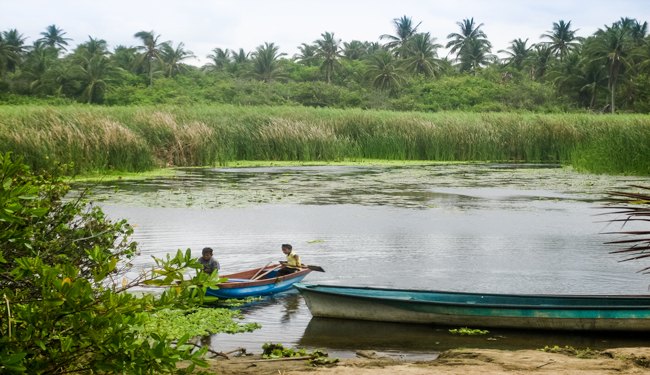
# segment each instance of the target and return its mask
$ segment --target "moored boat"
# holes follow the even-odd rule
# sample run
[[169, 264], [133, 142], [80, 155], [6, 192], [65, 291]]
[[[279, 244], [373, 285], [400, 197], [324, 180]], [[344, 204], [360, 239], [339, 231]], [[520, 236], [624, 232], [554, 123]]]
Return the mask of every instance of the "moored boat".
[[220, 284], [218, 289], [209, 288], [205, 295], [222, 298], [240, 298], [261, 296], [273, 294], [285, 291], [291, 288], [294, 284], [303, 280], [306, 275], [310, 273], [312, 269], [307, 267], [296, 272], [282, 276], [278, 276], [278, 272], [282, 265], [275, 264], [236, 273], [221, 275], [220, 276], [228, 280]]
[[439, 291], [305, 284], [299, 283], [294, 286], [301, 292], [312, 315], [316, 317], [322, 317], [410, 323], [420, 323], [456, 326], [530, 329], [612, 331], [650, 331], [650, 295], [573, 295], [517, 294], [489, 294]]

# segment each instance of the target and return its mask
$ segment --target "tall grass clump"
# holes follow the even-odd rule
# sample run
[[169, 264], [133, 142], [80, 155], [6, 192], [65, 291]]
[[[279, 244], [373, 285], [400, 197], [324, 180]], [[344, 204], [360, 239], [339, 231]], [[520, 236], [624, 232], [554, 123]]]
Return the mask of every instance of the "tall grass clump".
[[638, 175], [650, 175], [650, 127], [647, 120], [634, 116], [630, 116], [630, 120], [621, 124], [603, 123], [586, 136], [585, 141], [577, 145], [571, 157], [571, 164], [578, 170], [600, 173]]
[[185, 122], [179, 121], [173, 113], [159, 111], [136, 111], [130, 124], [141, 138], [145, 139], [152, 150], [157, 161], [165, 166], [197, 166], [211, 164], [218, 152], [217, 146], [214, 142], [214, 131], [203, 122], [194, 120]]
[[66, 107], [12, 106], [0, 107], [0, 151], [14, 151], [34, 167], [47, 167], [59, 162], [74, 162], [78, 171], [114, 169], [129, 171], [140, 171], [159, 166], [207, 166], [241, 160], [329, 161], [365, 158], [396, 160], [532, 162], [557, 163], [574, 166], [580, 170], [603, 173], [649, 174], [650, 117], [642, 115], [555, 114], [440, 112], [435, 113], [350, 110], [321, 108], [266, 106], [247, 107], [230, 105], [167, 107], [95, 107], [78, 105]]
[[136, 171], [149, 169], [154, 166], [152, 155], [147, 143], [129, 128], [104, 116], [91, 112], [72, 110], [68, 108], [55, 110], [46, 107], [22, 110], [14, 112], [15, 116], [4, 116], [0, 122], [0, 147], [6, 151], [11, 151], [23, 157], [25, 162], [38, 169], [48, 169], [60, 163], [73, 163], [72, 171], [77, 173], [94, 170], [111, 170]]
[[260, 127], [255, 135], [256, 139], [247, 146], [254, 148], [249, 153], [259, 160], [281, 160], [304, 161], [339, 160], [347, 156], [346, 151], [352, 147], [349, 140], [336, 134], [330, 124], [322, 124], [315, 122], [306, 122], [296, 121], [280, 118], [273, 118], [265, 125]]

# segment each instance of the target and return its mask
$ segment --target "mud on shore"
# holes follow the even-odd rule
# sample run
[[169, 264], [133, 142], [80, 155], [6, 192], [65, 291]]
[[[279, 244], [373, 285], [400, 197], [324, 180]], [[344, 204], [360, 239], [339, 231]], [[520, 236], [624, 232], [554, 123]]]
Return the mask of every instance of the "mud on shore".
[[390, 375], [458, 374], [473, 375], [514, 374], [581, 374], [588, 375], [633, 374], [650, 374], [650, 346], [636, 348], [618, 348], [595, 352], [587, 358], [580, 358], [576, 356], [562, 353], [552, 353], [539, 350], [522, 350], [514, 351], [487, 349], [455, 349], [436, 354], [430, 354], [432, 358], [388, 355], [372, 352], [358, 352], [356, 358], [345, 358], [330, 366], [311, 366], [307, 360], [264, 360], [258, 355], [214, 359], [209, 361], [210, 369], [198, 369], [197, 373], [201, 371], [224, 375], [256, 375], [260, 374], [279, 375]]

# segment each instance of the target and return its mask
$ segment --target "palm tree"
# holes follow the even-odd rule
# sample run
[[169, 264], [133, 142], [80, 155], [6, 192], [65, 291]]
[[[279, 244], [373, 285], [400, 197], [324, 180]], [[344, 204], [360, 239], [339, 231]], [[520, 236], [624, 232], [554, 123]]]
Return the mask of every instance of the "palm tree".
[[615, 95], [619, 79], [626, 67], [630, 65], [628, 58], [633, 46], [631, 35], [631, 29], [619, 22], [613, 24], [611, 27], [605, 26], [605, 29], [599, 29], [586, 47], [587, 53], [592, 57], [592, 61], [597, 62], [602, 62], [607, 67], [608, 75], [608, 87], [610, 94], [610, 110], [613, 114], [616, 110], [615, 101]]
[[316, 56], [318, 48], [319, 48], [317, 44], [309, 44], [303, 43], [298, 47], [299, 53], [294, 56], [298, 63], [307, 66], [312, 66], [316, 65], [317, 61], [317, 56]]
[[529, 59], [532, 49], [535, 45], [527, 46], [528, 39], [524, 40], [519, 38], [512, 40], [510, 46], [505, 50], [501, 50], [497, 52], [501, 53], [505, 53], [509, 56], [503, 59], [506, 65], [512, 66], [518, 70], [522, 70], [525, 62]]
[[377, 42], [366, 42], [364, 43], [366, 47], [367, 55], [371, 55], [379, 51], [383, 50], [387, 50], [387, 48], [386, 48], [379, 43]]
[[574, 34], [579, 30], [571, 30], [571, 21], [567, 22], [561, 20], [558, 22], [553, 24], [553, 30], [541, 35], [541, 38], [547, 38], [551, 40], [548, 44], [552, 52], [562, 60], [569, 53], [577, 48], [580, 44], [581, 39]]
[[33, 45], [31, 49], [27, 54], [21, 70], [24, 77], [29, 83], [30, 91], [34, 92], [36, 88], [42, 87], [45, 85], [45, 81], [44, 77], [49, 68], [54, 65], [58, 57], [56, 49], [49, 47], [40, 41], [36, 41]]
[[360, 60], [368, 54], [367, 50], [367, 46], [362, 42], [357, 40], [351, 40], [353, 41], [343, 43], [343, 56], [350, 60]]
[[530, 57], [531, 65], [531, 70], [530, 74], [532, 80], [542, 79], [545, 75], [553, 59], [553, 53], [550, 47], [546, 44], [537, 44], [533, 49]]
[[46, 31], [40, 33], [43, 37], [37, 40], [44, 43], [45, 45], [58, 50], [62, 50], [67, 51], [66, 47], [71, 39], [69, 38], [65, 38], [66, 32], [61, 29], [57, 28], [55, 24], [47, 26]]
[[240, 48], [238, 52], [231, 51], [232, 61], [236, 64], [244, 64], [249, 61], [249, 53], [245, 52], [243, 48]]
[[79, 75], [83, 87], [82, 97], [89, 104], [102, 102], [109, 83], [118, 73], [120, 69], [114, 66], [108, 58], [100, 54], [96, 54], [83, 59], [83, 63], [78, 67]]
[[335, 69], [339, 65], [338, 58], [340, 57], [339, 48], [340, 41], [334, 37], [334, 33], [326, 32], [321, 34], [322, 38], [314, 42], [317, 46], [315, 56], [322, 61], [321, 70], [325, 72], [326, 80], [327, 84], [331, 83], [331, 77]]
[[393, 56], [389, 51], [381, 50], [370, 56], [368, 64], [369, 64], [367, 72], [374, 87], [394, 93], [401, 85], [405, 81], [404, 77], [405, 73], [402, 68], [398, 65]]
[[380, 36], [380, 39], [387, 39], [390, 41], [384, 45], [387, 48], [393, 50], [395, 55], [399, 57], [404, 57], [405, 49], [407, 43], [417, 32], [417, 28], [420, 26], [421, 22], [414, 26], [413, 25], [411, 18], [405, 15], [400, 18], [393, 19], [393, 23], [395, 27], [396, 35], [385, 34]]
[[211, 61], [204, 66], [204, 70], [213, 72], [226, 70], [225, 69], [231, 62], [230, 55], [231, 57], [231, 52], [229, 49], [215, 48], [211, 51], [214, 52], [206, 57]]
[[604, 91], [607, 89], [607, 76], [603, 68], [597, 64], [591, 63], [587, 63], [582, 69], [583, 74], [581, 78], [583, 84], [579, 91], [589, 94], [589, 108], [591, 109], [595, 108], [596, 100], [601, 89]]
[[469, 72], [474, 74], [483, 67], [494, 61], [495, 56], [489, 53], [489, 50], [478, 40], [470, 40], [468, 44], [466, 45], [462, 54], [461, 53], [459, 64], [461, 72]]
[[250, 53], [246, 52], [243, 48], [239, 48], [237, 52], [231, 50], [231, 59], [232, 63], [229, 67], [229, 71], [238, 76], [240, 72], [244, 72], [249, 71], [250, 60]]
[[[3, 45], [7, 46], [7, 51], [5, 57], [5, 64], [7, 72], [15, 72], [16, 68], [22, 60], [26, 52], [24, 44], [26, 38], [16, 30], [18, 29], [11, 29], [3, 32], [0, 36], [0, 49], [6, 48], [1, 46]], [[3, 52], [0, 51], [0, 63], [3, 59]]]
[[15, 48], [8, 43], [4, 39], [0, 34], [0, 78], [4, 79], [5, 73], [11, 71], [9, 67], [11, 66], [15, 68], [16, 65], [19, 59], [19, 56]]
[[552, 81], [558, 92], [575, 96], [575, 101], [587, 108], [593, 109], [595, 107], [598, 94], [601, 90], [606, 91], [606, 70], [602, 64], [593, 63], [584, 58], [579, 50], [577, 50], [565, 56], [564, 61], [558, 61], [553, 64], [548, 72], [547, 77]]
[[89, 36], [89, 41], [81, 44], [76, 47], [75, 53], [90, 58], [94, 56], [105, 56], [109, 55], [107, 43], [104, 39], [96, 39]]
[[149, 86], [152, 86], [153, 82], [153, 63], [160, 60], [160, 48], [162, 43], [157, 42], [161, 35], [155, 35], [153, 31], [141, 31], [134, 34], [135, 37], [141, 39], [143, 46], [139, 46], [138, 49], [144, 51], [142, 55], [141, 61], [144, 65], [149, 78]]
[[428, 32], [415, 34], [409, 41], [407, 45], [408, 52], [407, 57], [404, 62], [406, 69], [416, 74], [421, 74], [425, 76], [436, 76], [440, 71], [440, 62], [437, 56], [437, 49], [443, 46], [439, 44], [435, 43], [435, 38], [432, 38]]
[[279, 53], [279, 47], [272, 43], [265, 42], [265, 44], [258, 46], [253, 54], [253, 75], [264, 82], [270, 82], [283, 76], [283, 74], [280, 69], [278, 63], [279, 58], [286, 55], [285, 53]]
[[629, 30], [630, 36], [634, 43], [639, 45], [644, 43], [644, 40], [647, 35], [648, 31], [648, 22], [640, 23], [639, 24], [638, 20], [625, 17], [614, 23], [623, 28]]
[[139, 59], [136, 47], [128, 47], [120, 45], [115, 48], [111, 57], [110, 57], [115, 66], [138, 75], [140, 73], [143, 71], [139, 71]]
[[192, 52], [184, 49], [184, 43], [180, 42], [175, 49], [170, 43], [163, 43], [161, 46], [160, 56], [160, 60], [163, 64], [165, 76], [171, 77], [182, 70], [184, 66], [181, 62], [186, 59], [195, 57]]
[[477, 68], [486, 62], [490, 59], [491, 44], [487, 39], [486, 34], [480, 29], [484, 24], [475, 25], [473, 17], [470, 19], [465, 19], [461, 22], [456, 23], [461, 28], [461, 33], [451, 33], [446, 37], [451, 40], [447, 43], [446, 48], [451, 48], [449, 54], [456, 54], [456, 60], [460, 61], [461, 71]]

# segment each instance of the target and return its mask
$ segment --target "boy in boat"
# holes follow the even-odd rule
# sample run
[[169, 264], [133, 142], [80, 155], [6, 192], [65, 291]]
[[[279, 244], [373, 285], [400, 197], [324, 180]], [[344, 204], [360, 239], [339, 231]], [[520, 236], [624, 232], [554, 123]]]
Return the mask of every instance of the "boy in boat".
[[302, 267], [299, 255], [294, 252], [292, 248], [292, 245], [288, 244], [282, 244], [281, 248], [283, 253], [286, 255], [287, 260], [279, 262], [284, 266], [278, 272], [277, 276], [282, 276], [293, 273], [299, 271]]
[[209, 247], [202, 248], [202, 256], [197, 261], [203, 265], [203, 271], [211, 275], [214, 271], [217, 271], [221, 268], [217, 260], [213, 258], [213, 249]]

